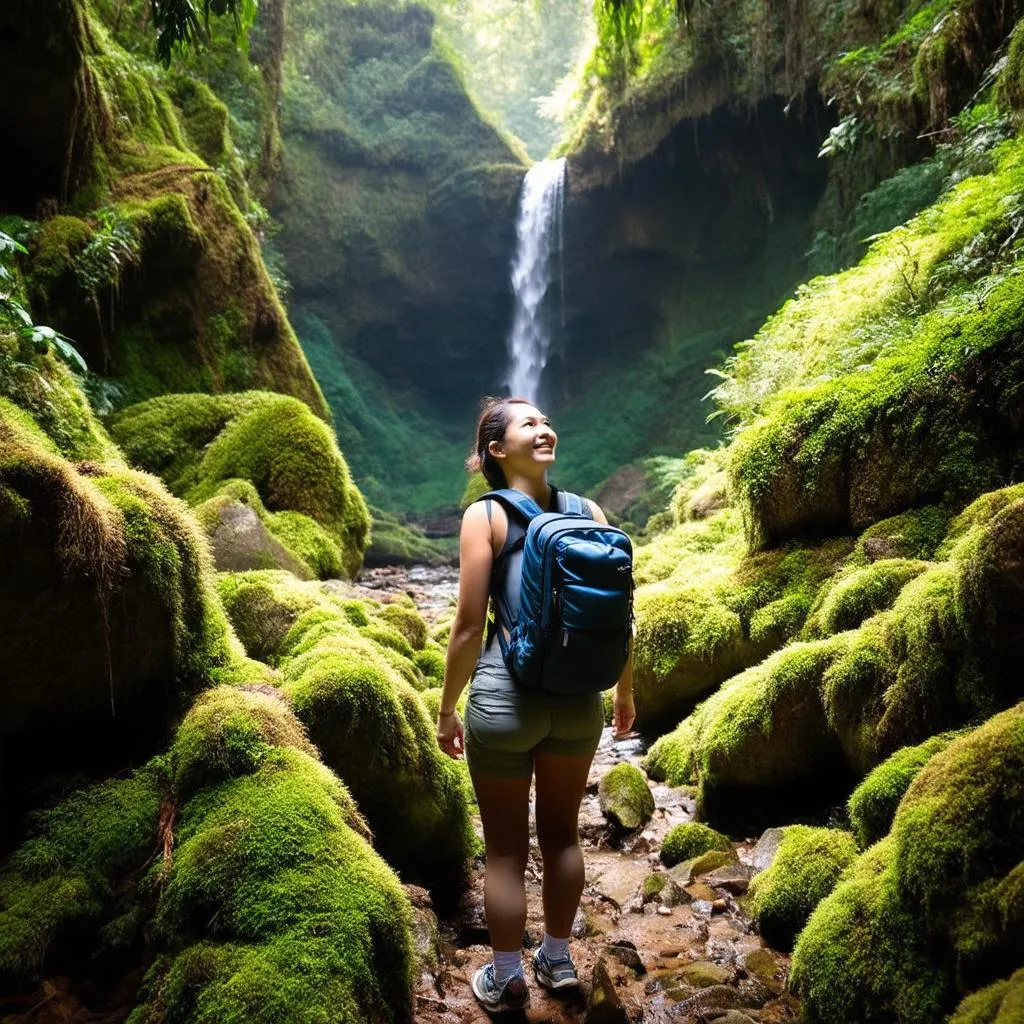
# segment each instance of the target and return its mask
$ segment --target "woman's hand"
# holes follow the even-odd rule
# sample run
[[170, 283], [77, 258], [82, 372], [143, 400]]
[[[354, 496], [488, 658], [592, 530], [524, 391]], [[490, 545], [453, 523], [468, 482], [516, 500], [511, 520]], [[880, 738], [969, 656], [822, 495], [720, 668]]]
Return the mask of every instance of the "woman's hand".
[[439, 710], [436, 732], [437, 741], [441, 749], [453, 759], [460, 759], [464, 750], [464, 739], [463, 726], [457, 710], [447, 713]]
[[616, 686], [613, 701], [613, 738], [619, 738], [629, 733], [635, 719], [635, 708], [632, 690], [622, 690]]

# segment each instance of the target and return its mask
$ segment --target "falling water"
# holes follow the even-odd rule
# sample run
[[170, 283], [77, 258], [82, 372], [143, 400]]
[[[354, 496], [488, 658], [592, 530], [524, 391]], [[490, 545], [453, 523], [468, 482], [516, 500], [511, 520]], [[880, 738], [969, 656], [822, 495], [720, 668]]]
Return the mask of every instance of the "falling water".
[[[541, 375], [547, 360], [550, 339], [544, 301], [551, 283], [553, 268], [562, 281], [563, 218], [566, 165], [564, 159], [539, 161], [529, 169], [522, 186], [517, 223], [517, 247], [511, 273], [515, 302], [515, 318], [508, 342], [510, 368], [506, 382], [511, 394], [537, 401]], [[553, 258], [558, 264], [552, 268]]]

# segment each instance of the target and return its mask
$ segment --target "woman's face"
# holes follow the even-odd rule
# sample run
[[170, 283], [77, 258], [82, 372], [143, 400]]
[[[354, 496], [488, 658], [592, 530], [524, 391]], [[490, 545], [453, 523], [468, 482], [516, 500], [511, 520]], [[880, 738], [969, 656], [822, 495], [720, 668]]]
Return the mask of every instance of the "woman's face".
[[511, 417], [502, 443], [491, 442], [491, 453], [500, 458], [504, 455], [502, 461], [506, 474], [522, 471], [528, 472], [536, 466], [545, 466], [555, 461], [555, 450], [557, 443], [557, 436], [547, 417], [534, 406], [524, 403], [510, 404]]

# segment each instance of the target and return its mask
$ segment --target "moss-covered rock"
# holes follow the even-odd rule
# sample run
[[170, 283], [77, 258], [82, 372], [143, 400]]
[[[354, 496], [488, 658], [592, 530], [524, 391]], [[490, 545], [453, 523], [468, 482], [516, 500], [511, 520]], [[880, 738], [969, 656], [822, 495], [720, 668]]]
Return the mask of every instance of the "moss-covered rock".
[[837, 575], [821, 593], [817, 606], [806, 623], [805, 630], [809, 636], [825, 636], [857, 627], [866, 619], [891, 605], [905, 584], [923, 572], [928, 563], [901, 559], [885, 559]]
[[[42, 191], [30, 168], [50, 160], [43, 149], [26, 141], [22, 148], [27, 195], [35, 195], [23, 212], [66, 204], [57, 217], [45, 217], [25, 268], [36, 316], [73, 338], [91, 368], [116, 379], [130, 401], [169, 391], [219, 391], [263, 387], [295, 395], [323, 416], [327, 408], [264, 266], [259, 245], [243, 214], [252, 212], [224, 106], [202, 82], [179, 71], [170, 74], [122, 48], [92, 12], [69, 0], [58, 20], [50, 24], [45, 16], [13, 22], [7, 37], [16, 53], [19, 39], [33, 40], [37, 52], [61, 53], [61, 60], [41, 60], [48, 73], [63, 81], [61, 92], [74, 100], [54, 102], [42, 81], [33, 89], [39, 120], [63, 140], [64, 172]], [[37, 80], [30, 61], [15, 68], [9, 60], [4, 70], [23, 82]]]
[[[761, 371], [772, 374], [774, 386], [731, 451], [731, 480], [743, 505], [750, 543], [757, 546], [808, 532], [850, 532], [912, 506], [937, 501], [962, 501], [1013, 478], [1017, 468], [1010, 439], [1020, 428], [1004, 392], [1019, 373], [1019, 281], [997, 255], [1012, 226], [1006, 196], [1017, 194], [1024, 176], [1024, 148], [1016, 141], [1002, 145], [993, 172], [964, 180], [930, 210], [876, 242], [860, 265], [835, 277], [816, 279], [772, 319], [736, 362], [736, 376], [728, 389], [737, 397]], [[985, 248], [993, 257], [980, 277], [963, 274], [957, 261], [967, 249]], [[867, 361], [848, 344], [859, 330], [875, 336]], [[830, 379], [815, 384], [812, 376], [828, 363]], [[987, 296], [981, 309], [969, 297], [980, 289]], [[958, 340], [966, 335], [973, 341], [966, 351]], [[771, 372], [760, 362], [764, 357], [775, 361]], [[809, 361], [796, 353], [816, 352]]]
[[821, 588], [848, 554], [851, 546], [843, 539], [827, 542], [815, 548], [793, 545], [745, 558], [740, 522], [735, 509], [727, 508], [700, 520], [687, 520], [638, 549], [636, 557], [636, 602], [637, 631], [634, 649], [634, 681], [641, 727], [664, 725], [692, 706], [700, 697], [733, 674], [757, 662], [800, 632]]
[[220, 1019], [397, 1021], [409, 1015], [414, 960], [409, 902], [397, 878], [370, 847], [366, 826], [344, 786], [321, 762], [282, 697], [271, 689], [217, 688], [202, 697], [182, 723], [170, 751], [133, 776], [80, 791], [37, 818], [36, 833], [0, 871], [0, 977], [21, 984], [49, 968], [58, 956], [77, 955], [83, 939], [95, 953], [142, 951], [151, 965], [130, 1019], [134, 1021], [187, 1020], [209, 1013]]
[[1024, 967], [1011, 975], [1008, 979], [999, 981], [965, 998], [950, 1018], [950, 1024], [1012, 1024], [1024, 1016]]
[[631, 764], [624, 762], [616, 765], [603, 776], [599, 784], [598, 791], [601, 812], [617, 827], [624, 830], [636, 830], [641, 828], [649, 821], [655, 810], [655, 802], [643, 772]]
[[[9, 985], [38, 977], [50, 957], [85, 934], [95, 936], [102, 921], [131, 914], [134, 895], [121, 890], [118, 879], [143, 868], [154, 851], [165, 783], [158, 766], [152, 765], [125, 778], [82, 789], [34, 818], [32, 834], [0, 869], [0, 975]], [[96, 942], [101, 953], [109, 945], [110, 936]]]
[[302, 563], [322, 578], [358, 572], [368, 540], [369, 512], [330, 429], [296, 399], [264, 392], [247, 392], [236, 396], [166, 395], [125, 409], [112, 419], [111, 429], [133, 462], [164, 477], [172, 491], [200, 506], [221, 495], [239, 499], [253, 507], [270, 533]]
[[375, 507], [371, 507], [372, 525], [370, 547], [366, 550], [365, 563], [367, 567], [386, 565], [411, 565], [415, 564], [440, 565], [449, 563], [457, 553], [452, 543], [443, 544], [429, 538], [417, 527], [400, 521], [397, 516]]
[[[676, 783], [699, 782], [704, 812], [713, 816], [763, 804], [761, 799], [795, 790], [779, 787], [780, 779], [804, 779], [798, 793], [818, 801], [845, 799], [850, 781], [860, 778], [896, 750], [981, 719], [1019, 699], [1021, 686], [1013, 664], [1019, 644], [1020, 557], [1024, 536], [1019, 484], [982, 496], [955, 518], [932, 563], [880, 561], [869, 567], [843, 570], [826, 591], [807, 629], [848, 626], [840, 610], [849, 606], [853, 621], [865, 613], [856, 594], [871, 593], [871, 570], [884, 566], [880, 600], [899, 587], [891, 606], [870, 616], [857, 627], [814, 641], [792, 643], [753, 668], [731, 678], [673, 731], [656, 742], [647, 756], [650, 775]], [[790, 742], [795, 729], [803, 738], [798, 745]]]
[[900, 801], [915, 777], [933, 756], [946, 748], [958, 733], [946, 733], [933, 737], [918, 746], [901, 748], [870, 772], [851, 794], [847, 804], [848, 814], [859, 846], [863, 849], [874, 844], [888, 833]]
[[733, 854], [733, 847], [728, 837], [701, 823], [691, 822], [674, 826], [666, 835], [662, 843], [660, 854], [661, 860], [666, 866], [671, 867], [684, 861], [693, 859], [711, 851], [718, 851]]
[[1024, 764], [1024, 705], [1017, 705], [949, 744], [920, 770], [901, 802], [889, 835], [859, 857], [834, 892], [817, 907], [796, 943], [790, 980], [813, 1020], [825, 1022], [897, 1020], [904, 1023], [944, 1020], [964, 995], [1007, 976], [1018, 966], [1024, 924], [1020, 836], [1024, 827], [1021, 781]]
[[225, 607], [247, 649], [278, 667], [279, 684], [324, 760], [352, 792], [374, 835], [376, 847], [404, 876], [431, 884], [444, 899], [459, 878], [473, 846], [468, 814], [466, 777], [459, 765], [441, 753], [418, 689], [426, 689], [430, 681], [413, 663], [414, 652], [405, 635], [383, 616], [393, 616], [426, 640], [424, 626], [416, 611], [403, 605], [354, 600], [329, 584], [303, 583], [285, 573], [268, 571], [222, 576], [219, 583]]
[[813, 910], [835, 887], [843, 872], [857, 856], [857, 848], [853, 836], [848, 832], [836, 829], [794, 825], [786, 828], [776, 856], [770, 867], [753, 878], [750, 888], [752, 911], [761, 933], [772, 946], [788, 951]]
[[10, 685], [4, 688], [3, 751], [6, 803], [45, 773], [98, 769], [133, 755], [148, 753], [187, 700], [241, 654], [214, 592], [206, 542], [183, 504], [171, 496], [156, 478], [112, 464], [65, 461], [19, 421], [0, 410], [0, 530], [6, 563], [0, 595], [0, 629]]
[[414, 656], [414, 663], [428, 682], [439, 686], [443, 684], [446, 667], [446, 650], [440, 645], [429, 639], [426, 645], [422, 650], [416, 652]]

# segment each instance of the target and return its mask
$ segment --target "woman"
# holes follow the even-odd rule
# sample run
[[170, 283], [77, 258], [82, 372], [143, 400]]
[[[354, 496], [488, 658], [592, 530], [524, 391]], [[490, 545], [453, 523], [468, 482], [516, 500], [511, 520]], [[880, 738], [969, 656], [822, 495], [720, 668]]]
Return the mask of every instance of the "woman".
[[[464, 513], [460, 539], [460, 571], [458, 605], [448, 646], [444, 687], [437, 723], [437, 738], [441, 748], [453, 758], [465, 751], [482, 819], [486, 851], [485, 910], [494, 959], [472, 975], [473, 994], [491, 1012], [523, 1008], [529, 1001], [521, 954], [527, 912], [525, 882], [529, 842], [528, 814], [531, 777], [536, 776], [537, 835], [543, 862], [544, 941], [532, 958], [537, 983], [551, 990], [574, 987], [579, 981], [569, 951], [569, 936], [584, 884], [584, 865], [577, 832], [579, 810], [591, 764], [603, 726], [602, 695], [566, 696], [520, 689], [505, 668], [494, 629], [502, 628], [507, 636], [513, 624], [498, 619], [480, 653], [492, 589], [504, 593], [506, 607], [517, 608], [521, 550], [499, 557], [525, 529], [497, 500], [472, 503]], [[480, 469], [493, 488], [512, 487], [533, 498], [543, 510], [557, 510], [557, 490], [547, 483], [547, 468], [554, 462], [557, 437], [547, 417], [524, 399], [486, 399], [478, 422], [476, 442], [466, 467], [472, 472]], [[631, 655], [615, 687], [613, 725], [617, 735], [628, 731], [634, 720]], [[467, 705], [465, 733], [455, 705], [471, 674], [473, 678]], [[587, 503], [592, 518], [606, 524], [603, 511], [593, 501]]]

